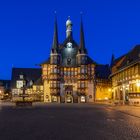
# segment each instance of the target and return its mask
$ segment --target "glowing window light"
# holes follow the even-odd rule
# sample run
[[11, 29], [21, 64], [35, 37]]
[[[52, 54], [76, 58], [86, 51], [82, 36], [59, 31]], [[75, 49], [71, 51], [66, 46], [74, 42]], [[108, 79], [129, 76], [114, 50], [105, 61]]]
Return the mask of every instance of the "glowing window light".
[[140, 87], [140, 81], [139, 81], [136, 83], [137, 87]]

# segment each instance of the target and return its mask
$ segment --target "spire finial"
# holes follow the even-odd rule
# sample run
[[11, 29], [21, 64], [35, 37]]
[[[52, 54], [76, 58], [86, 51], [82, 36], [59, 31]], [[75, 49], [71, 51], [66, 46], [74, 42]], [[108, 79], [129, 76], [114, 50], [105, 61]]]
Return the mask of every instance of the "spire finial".
[[53, 41], [52, 48], [52, 52], [57, 52], [58, 50], [58, 35], [57, 22], [56, 11], [54, 11], [55, 16], [54, 23], [54, 32]]
[[55, 23], [57, 20], [57, 11], [55, 9], [54, 13]]
[[80, 51], [83, 53], [87, 53], [87, 51], [85, 47], [85, 40], [84, 35], [83, 22], [82, 17], [83, 13], [81, 12], [80, 11], [81, 16], [81, 20], [80, 31]]
[[72, 21], [70, 20], [70, 16], [68, 16], [68, 20], [66, 22], [66, 35], [67, 39], [68, 37], [72, 37]]
[[81, 19], [82, 22], [83, 13], [82, 10], [80, 13]]
[[57, 13], [56, 9], [54, 12], [55, 16]]

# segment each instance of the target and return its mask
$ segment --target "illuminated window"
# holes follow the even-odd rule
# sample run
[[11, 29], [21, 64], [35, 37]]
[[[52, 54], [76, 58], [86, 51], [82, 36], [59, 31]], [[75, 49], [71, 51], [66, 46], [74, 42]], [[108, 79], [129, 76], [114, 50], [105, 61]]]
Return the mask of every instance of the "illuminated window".
[[23, 87], [23, 81], [17, 81], [16, 83], [16, 87], [19, 89]]
[[84, 83], [81, 83], [81, 86], [82, 88], [86, 86], [85, 85]]
[[55, 66], [54, 71], [54, 73], [57, 73], [57, 68]]
[[39, 91], [40, 90], [40, 86], [37, 86], [36, 89], [37, 90]]
[[84, 73], [84, 68], [82, 68], [81, 71], [81, 73]]
[[70, 72], [68, 70], [68, 76], [70, 76]]

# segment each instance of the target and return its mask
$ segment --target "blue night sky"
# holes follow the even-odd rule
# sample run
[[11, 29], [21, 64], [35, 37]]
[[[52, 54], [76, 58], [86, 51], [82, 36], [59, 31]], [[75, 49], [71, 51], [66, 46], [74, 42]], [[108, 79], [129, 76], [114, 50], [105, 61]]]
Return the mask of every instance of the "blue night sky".
[[137, 44], [140, 44], [140, 0], [69, 0], [71, 1], [63, 0], [37, 0], [39, 1], [31, 0], [11, 0], [2, 0], [0, 2], [0, 51], [1, 49], [0, 58], [0, 79], [9, 79], [11, 76], [11, 72], [12, 66], [17, 67], [35, 67], [35, 65], [47, 59], [49, 55], [52, 42], [54, 22], [54, 11], [57, 11], [59, 38], [60, 44], [65, 38], [65, 29], [66, 31], [65, 23], [69, 15], [73, 23], [73, 34], [75, 39], [79, 44], [80, 17], [80, 10], [84, 13], [83, 17], [85, 36], [86, 46], [88, 50], [89, 54], [93, 59], [99, 63], [103, 64], [110, 63], [112, 52], [117, 57], [127, 52]]

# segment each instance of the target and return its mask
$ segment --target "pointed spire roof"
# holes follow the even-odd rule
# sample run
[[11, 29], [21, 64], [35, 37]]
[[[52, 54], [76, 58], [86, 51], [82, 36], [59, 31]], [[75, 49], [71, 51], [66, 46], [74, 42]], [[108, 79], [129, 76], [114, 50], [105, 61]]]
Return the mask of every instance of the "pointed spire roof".
[[54, 28], [54, 32], [53, 39], [52, 49], [52, 53], [57, 53], [58, 51], [58, 45], [59, 47], [58, 38], [58, 34], [57, 21], [56, 13], [55, 14]]
[[110, 66], [112, 67], [114, 63], [115, 59], [115, 58], [114, 54], [112, 54]]
[[81, 19], [80, 32], [80, 45], [79, 49], [81, 52], [82, 53], [87, 53], [87, 51], [85, 47], [85, 43], [84, 32], [83, 26], [82, 13], [81, 15]]

